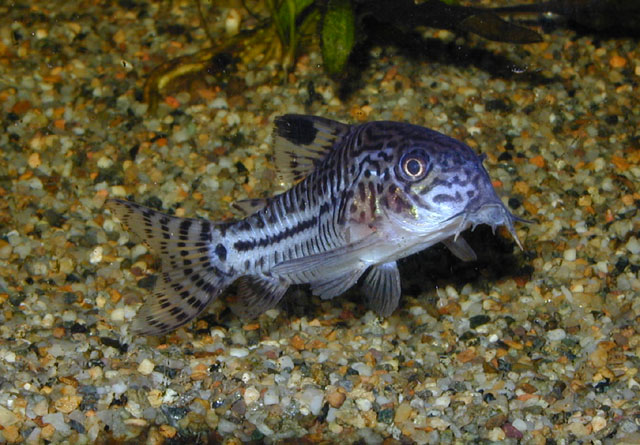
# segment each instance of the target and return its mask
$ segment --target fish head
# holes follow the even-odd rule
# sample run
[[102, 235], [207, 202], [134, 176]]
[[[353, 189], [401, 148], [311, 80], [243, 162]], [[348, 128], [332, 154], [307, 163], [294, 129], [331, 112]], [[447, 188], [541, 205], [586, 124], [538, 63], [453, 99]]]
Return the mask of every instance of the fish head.
[[505, 226], [518, 245], [522, 248], [514, 227], [514, 222], [521, 219], [512, 214], [499, 198], [483, 165], [484, 156], [478, 155], [468, 146], [461, 142], [438, 132], [421, 127], [407, 126], [409, 131], [405, 132], [405, 137], [398, 138], [386, 145], [387, 157], [391, 162], [386, 179], [382, 186], [379, 201], [381, 209], [392, 224], [405, 231], [437, 241], [456, 235], [468, 228], [484, 223], [494, 228]]

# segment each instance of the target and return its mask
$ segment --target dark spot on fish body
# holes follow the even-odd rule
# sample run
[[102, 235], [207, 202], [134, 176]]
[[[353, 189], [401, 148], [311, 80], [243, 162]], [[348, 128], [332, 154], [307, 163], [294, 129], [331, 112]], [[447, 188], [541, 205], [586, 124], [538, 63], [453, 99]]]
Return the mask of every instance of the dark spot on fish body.
[[238, 223], [238, 230], [241, 231], [251, 231], [252, 228], [250, 223], [246, 220], [243, 220]]
[[225, 260], [226, 262], [227, 252], [227, 251], [224, 245], [222, 244], [218, 244], [215, 249], [215, 252], [219, 259], [224, 262]]
[[258, 229], [262, 229], [265, 227], [265, 223], [262, 217], [262, 215], [258, 214], [254, 217], [255, 224]]

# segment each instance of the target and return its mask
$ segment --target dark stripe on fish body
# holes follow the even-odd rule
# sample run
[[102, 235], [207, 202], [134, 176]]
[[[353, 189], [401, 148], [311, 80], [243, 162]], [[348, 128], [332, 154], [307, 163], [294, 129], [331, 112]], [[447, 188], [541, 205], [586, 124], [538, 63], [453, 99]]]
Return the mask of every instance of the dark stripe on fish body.
[[181, 233], [188, 233], [189, 230], [193, 221], [187, 219], [182, 221], [181, 222], [179, 227]]
[[435, 196], [432, 198], [433, 202], [440, 204], [440, 203], [451, 202], [460, 202], [462, 198], [458, 192], [456, 192], [456, 196], [444, 194], [439, 194]]
[[299, 222], [295, 225], [273, 235], [264, 237], [258, 240], [240, 240], [235, 242], [233, 248], [240, 252], [251, 250], [257, 247], [266, 247], [278, 243], [312, 227], [316, 223], [317, 219], [315, 216]]

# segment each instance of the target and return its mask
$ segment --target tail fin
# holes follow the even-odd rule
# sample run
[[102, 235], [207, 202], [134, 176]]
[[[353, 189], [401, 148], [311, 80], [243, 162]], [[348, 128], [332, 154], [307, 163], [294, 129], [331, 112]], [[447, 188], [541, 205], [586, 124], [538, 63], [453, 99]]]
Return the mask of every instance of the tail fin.
[[213, 223], [205, 220], [180, 218], [164, 214], [132, 202], [109, 198], [106, 205], [119, 220], [144, 241], [160, 256], [162, 265], [160, 274], [154, 290], [138, 313], [132, 329], [137, 333], [158, 335], [171, 331], [189, 322], [202, 312], [209, 303], [220, 294], [233, 278], [224, 272], [221, 262], [225, 260], [226, 250], [223, 244], [212, 247], [217, 231]]

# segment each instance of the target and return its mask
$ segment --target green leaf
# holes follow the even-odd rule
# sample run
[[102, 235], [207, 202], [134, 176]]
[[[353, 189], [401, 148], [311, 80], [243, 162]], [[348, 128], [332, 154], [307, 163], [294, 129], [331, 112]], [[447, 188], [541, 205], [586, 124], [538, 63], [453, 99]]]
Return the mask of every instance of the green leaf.
[[355, 42], [355, 17], [352, 5], [350, 0], [328, 0], [327, 8], [322, 23], [321, 35], [323, 60], [326, 71], [331, 75], [335, 75], [341, 73], [345, 67]]
[[303, 11], [315, 1], [313, 0], [282, 0], [278, 4], [274, 18], [278, 32], [283, 43], [290, 44], [293, 39], [291, 39], [292, 34], [295, 40], [295, 22], [300, 13]]

